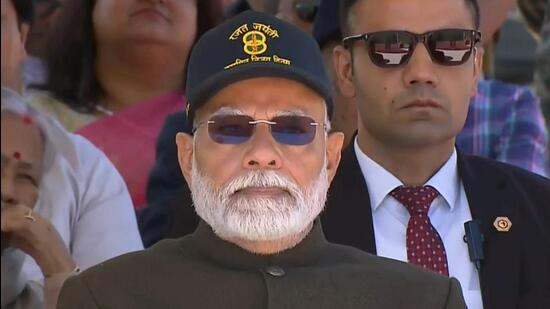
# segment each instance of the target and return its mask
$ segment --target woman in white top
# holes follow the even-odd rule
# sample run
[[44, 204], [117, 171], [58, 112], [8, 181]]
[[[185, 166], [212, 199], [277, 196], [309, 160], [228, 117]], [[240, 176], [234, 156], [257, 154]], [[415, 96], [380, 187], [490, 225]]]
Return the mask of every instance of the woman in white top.
[[[2, 245], [6, 244], [4, 236], [8, 236], [7, 246], [12, 246], [11, 257], [16, 266], [23, 263], [21, 271], [6, 272], [9, 261], [5, 260], [5, 250], [2, 250], [2, 306], [17, 308], [18, 297], [27, 295], [29, 291], [41, 291], [33, 287], [44, 287], [44, 295], [37, 295], [38, 299], [45, 298], [47, 307], [54, 306], [58, 291], [65, 279], [79, 269], [84, 269], [121, 254], [142, 249], [142, 244], [138, 231], [133, 207], [126, 187], [121, 177], [105, 155], [84, 138], [67, 132], [55, 121], [32, 110], [17, 94], [2, 88], [2, 129], [11, 122], [3, 120], [10, 118], [15, 125], [23, 123], [38, 128], [41, 137], [43, 153], [40, 171], [35, 180], [38, 194], [30, 198], [15, 198], [3, 191], [10, 191], [2, 186]], [[2, 149], [2, 183], [4, 178], [5, 163], [10, 160], [23, 161], [22, 154], [15, 148], [6, 152]], [[2, 133], [2, 148], [9, 149], [9, 136]], [[21, 262], [21, 255], [13, 254], [15, 248], [26, 252], [25, 261]], [[17, 287], [8, 289], [6, 282], [20, 282]], [[12, 138], [18, 138], [17, 131], [12, 131]]]

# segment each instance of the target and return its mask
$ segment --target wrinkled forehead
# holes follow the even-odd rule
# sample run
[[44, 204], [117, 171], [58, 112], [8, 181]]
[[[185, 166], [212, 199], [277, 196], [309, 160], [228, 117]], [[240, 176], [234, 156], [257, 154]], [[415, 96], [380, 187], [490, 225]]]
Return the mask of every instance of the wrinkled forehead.
[[267, 110], [258, 112], [258, 111], [254, 109], [250, 109], [246, 110], [238, 107], [222, 106], [215, 110], [210, 114], [211, 117], [215, 116], [232, 115], [244, 115], [249, 116], [253, 118], [262, 117], [267, 117], [267, 119], [274, 117], [281, 116], [311, 116], [308, 112], [302, 108], [275, 109], [271, 110]]
[[221, 109], [227, 110], [232, 109], [239, 110], [247, 115], [263, 117], [287, 113], [297, 113], [301, 112], [309, 115], [318, 113], [323, 116], [327, 105], [324, 98], [316, 91], [303, 83], [284, 78], [264, 77], [258, 77], [242, 80], [228, 85], [220, 90], [204, 103], [197, 111], [198, 116], [204, 120], [205, 115], [209, 115]]

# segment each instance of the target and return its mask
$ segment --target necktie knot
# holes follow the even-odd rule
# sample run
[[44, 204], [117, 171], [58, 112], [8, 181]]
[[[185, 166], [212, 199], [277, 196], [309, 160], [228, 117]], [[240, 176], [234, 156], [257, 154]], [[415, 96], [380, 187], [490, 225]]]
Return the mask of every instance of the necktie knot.
[[427, 216], [428, 211], [432, 202], [439, 194], [435, 188], [431, 186], [418, 186], [408, 187], [400, 186], [390, 192], [390, 195], [398, 201], [405, 206], [411, 216], [423, 215]]

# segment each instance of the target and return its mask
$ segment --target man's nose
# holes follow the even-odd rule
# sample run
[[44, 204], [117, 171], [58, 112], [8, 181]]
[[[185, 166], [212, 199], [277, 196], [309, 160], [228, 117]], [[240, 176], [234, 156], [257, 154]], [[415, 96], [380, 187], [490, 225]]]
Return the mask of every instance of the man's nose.
[[263, 124], [257, 124], [254, 130], [253, 136], [251, 138], [248, 143], [243, 162], [244, 167], [250, 169], [263, 169], [261, 168], [277, 169], [281, 167], [282, 161], [282, 156], [280, 146], [276, 140], [272, 136], [269, 125]]
[[431, 58], [429, 53], [424, 44], [418, 43], [410, 59], [404, 68], [403, 81], [406, 87], [418, 84], [426, 84], [431, 85], [436, 88], [438, 84], [438, 77], [436, 71], [436, 67], [438, 64], [434, 63]]

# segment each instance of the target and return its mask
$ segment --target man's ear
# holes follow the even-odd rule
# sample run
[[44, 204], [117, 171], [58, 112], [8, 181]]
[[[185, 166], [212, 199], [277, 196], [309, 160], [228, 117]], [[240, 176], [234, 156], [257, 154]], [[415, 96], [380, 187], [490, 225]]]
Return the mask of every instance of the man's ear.
[[327, 167], [327, 173], [329, 182], [332, 182], [338, 168], [341, 157], [341, 151], [343, 146], [344, 138], [344, 133], [340, 132], [333, 132], [328, 135], [326, 146]]
[[189, 187], [191, 187], [192, 181], [192, 168], [194, 151], [193, 142], [193, 136], [186, 133], [180, 133], [182, 132], [176, 134], [176, 140], [178, 155], [178, 159], [181, 171], [183, 175], [186, 180]]
[[475, 96], [477, 93], [477, 87], [478, 81], [482, 78], [483, 74], [483, 59], [484, 53], [485, 51], [483, 47], [479, 46], [478, 47], [474, 47], [474, 80], [473, 89], [471, 89], [471, 96]]
[[336, 77], [337, 84], [342, 94], [347, 97], [355, 97], [355, 88], [353, 82], [353, 64], [351, 52], [342, 45], [337, 45], [333, 50], [333, 64]]

